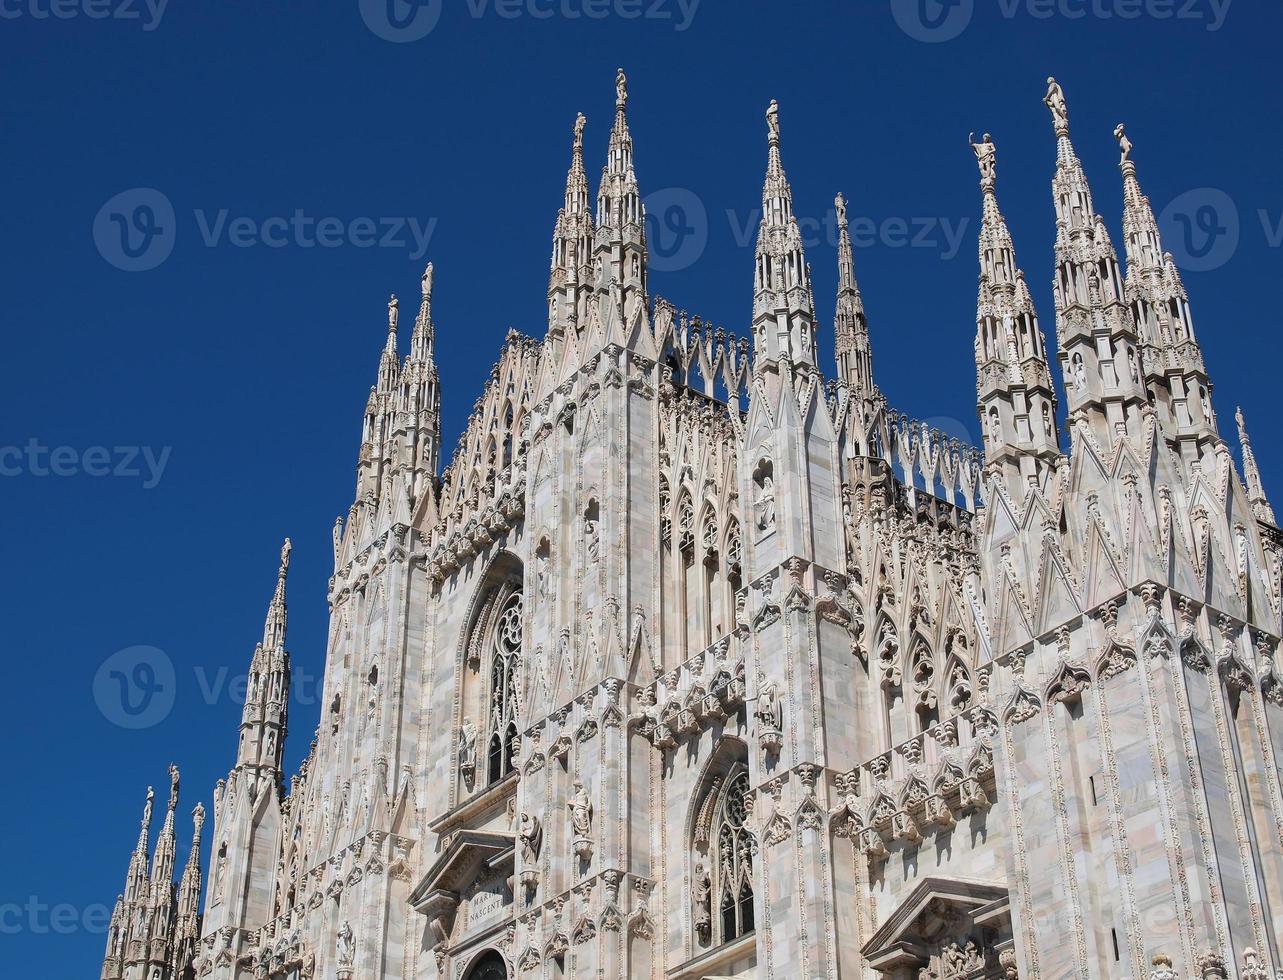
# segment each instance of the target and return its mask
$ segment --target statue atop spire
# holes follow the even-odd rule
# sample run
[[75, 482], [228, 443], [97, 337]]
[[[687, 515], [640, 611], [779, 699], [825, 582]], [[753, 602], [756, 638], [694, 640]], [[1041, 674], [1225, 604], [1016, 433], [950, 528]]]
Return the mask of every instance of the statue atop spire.
[[1121, 157], [1120, 166], [1130, 163], [1133, 145], [1130, 139], [1126, 134], [1125, 124], [1120, 123], [1115, 128], [1114, 135], [1119, 144], [1122, 156]]
[[[624, 69], [621, 67], [617, 69], [616, 84], [616, 107], [620, 112], [626, 109], [628, 98], [628, 80]], [[577, 122], [577, 134], [582, 132]], [[581, 113], [580, 119], [583, 118]]]
[[398, 327], [399, 319], [399, 302], [397, 297], [394, 293], [390, 298], [388, 305], [388, 323], [389, 333], [395, 333]]
[[969, 141], [976, 156], [981, 175], [981, 187], [987, 190], [993, 190], [996, 186], [996, 146], [990, 133], [985, 133], [981, 141], [976, 143], [974, 131], [969, 137]]
[[178, 767], [171, 763], [168, 771], [169, 773], [171, 786], [168, 804], [168, 810], [171, 815], [175, 811], [178, 803], [180, 774]]
[[766, 112], [766, 116], [768, 127], [768, 138], [771, 145], [778, 146], [780, 141], [780, 123], [778, 102], [773, 99], [770, 103]]
[[421, 279], [421, 295], [424, 300], [430, 300], [432, 295], [434, 282], [434, 266], [430, 261], [425, 270]]
[[145, 841], [149, 830], [152, 817], [155, 796], [153, 787], [149, 786], [147, 790], [146, 800], [141, 823], [141, 840]]
[[1067, 105], [1062, 86], [1058, 83], [1054, 77], [1048, 77], [1048, 90], [1044, 100], [1052, 115], [1057, 137], [1068, 136], [1069, 132], [1069, 117]]
[[574, 136], [574, 142], [573, 147], [575, 155], [581, 159], [582, 157], [584, 142], [584, 134], [587, 120], [584, 114], [580, 111], [577, 115], [573, 130]]

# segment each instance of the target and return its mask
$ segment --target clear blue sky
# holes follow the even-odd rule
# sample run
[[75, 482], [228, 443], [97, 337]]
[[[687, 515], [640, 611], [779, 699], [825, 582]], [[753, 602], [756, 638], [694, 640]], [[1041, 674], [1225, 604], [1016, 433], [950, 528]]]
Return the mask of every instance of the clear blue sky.
[[[1173, 223], [1238, 232], [1188, 243], [1188, 259], [1215, 269], [1186, 275], [1223, 427], [1245, 406], [1268, 486], [1283, 501], [1283, 433], [1275, 423], [1277, 329], [1282, 135], [1276, 62], [1283, 7], [1252, 0], [1011, 0], [780, 2], [643, 0], [445, 0], [445, 10], [396, 8], [418, 40], [393, 44], [384, 1], [229, 0], [150, 7], [140, 0], [57, 0], [0, 0], [1, 268], [5, 346], [1, 446], [23, 448], [0, 458], [4, 533], [6, 800], [0, 811], [0, 974], [69, 978], [95, 975], [105, 941], [96, 908], [120, 891], [147, 784], [162, 790], [169, 761], [184, 768], [180, 856], [185, 857], [189, 810], [231, 766], [240, 712], [234, 693], [261, 629], [283, 535], [294, 537], [289, 634], [301, 699], [291, 707], [290, 766], [298, 764], [317, 721], [333, 519], [351, 503], [360, 418], [384, 337], [387, 295], [396, 290], [412, 313], [423, 263], [434, 259], [447, 457], [509, 327], [541, 336], [552, 225], [561, 197], [575, 112], [586, 112], [589, 174], [601, 173], [618, 65], [628, 69], [638, 174], [645, 194], [660, 190], [669, 271], [652, 275], [653, 291], [743, 334], [751, 308], [752, 237], [765, 159], [763, 111], [771, 97], [781, 102], [785, 159], [801, 216], [823, 218], [839, 189], [876, 231], [857, 251], [880, 383], [898, 408], [974, 432], [975, 233], [980, 200], [967, 132], [993, 132], [1000, 149], [1000, 198], [1051, 337], [1053, 130], [1041, 100], [1051, 72], [1066, 86], [1077, 147], [1118, 245], [1121, 192], [1112, 127], [1126, 119], [1143, 183], [1159, 210], [1186, 192]], [[172, 710], [142, 729], [122, 728], [98, 671], [115, 653], [142, 644], [174, 666]], [[809, 248], [822, 323], [831, 323], [836, 255], [821, 224]], [[293, 217], [339, 220], [336, 248], [292, 227]], [[65, 447], [52, 474], [26, 450]], [[121, 250], [120, 219], [132, 224], [134, 258]], [[409, 222], [432, 232], [422, 256]], [[114, 447], [146, 447], [134, 462]], [[90, 476], [105, 467], [139, 475]]]

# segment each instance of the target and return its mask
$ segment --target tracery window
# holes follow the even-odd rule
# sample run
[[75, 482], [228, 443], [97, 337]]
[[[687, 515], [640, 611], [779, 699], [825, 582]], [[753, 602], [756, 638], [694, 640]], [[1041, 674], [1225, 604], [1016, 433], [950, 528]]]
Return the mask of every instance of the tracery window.
[[749, 810], [749, 777], [747, 771], [742, 769], [724, 784], [719, 798], [711, 836], [709, 898], [714, 907], [708, 910], [711, 921], [707, 924], [717, 933], [713, 936], [713, 945], [728, 943], [754, 930], [753, 881], [753, 867], [758, 851], [757, 840], [747, 826]]
[[508, 600], [495, 623], [492, 640], [487, 737], [488, 762], [487, 767], [488, 784], [497, 782], [513, 770], [517, 745], [517, 701], [516, 680], [523, 635], [523, 598], [521, 592], [515, 592]]

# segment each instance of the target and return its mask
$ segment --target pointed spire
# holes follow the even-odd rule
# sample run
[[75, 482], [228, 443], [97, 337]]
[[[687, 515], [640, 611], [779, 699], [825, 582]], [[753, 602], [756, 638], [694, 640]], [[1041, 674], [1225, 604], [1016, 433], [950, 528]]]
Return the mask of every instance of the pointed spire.
[[287, 622], [286, 595], [286, 579], [289, 567], [292, 544], [287, 536], [282, 547], [276, 588], [266, 617], [262, 645], [264, 650], [272, 651], [283, 647], [285, 642]]
[[762, 217], [757, 241], [755, 267], [754, 338], [757, 370], [761, 370], [784, 360], [804, 370], [815, 370], [814, 301], [801, 233], [794, 215], [791, 188], [782, 164], [779, 104], [773, 99], [766, 112], [768, 140], [768, 160], [763, 189]]
[[1017, 300], [1018, 269], [1011, 235], [999, 205], [996, 192], [997, 170], [996, 147], [990, 134], [986, 133], [978, 144], [972, 133], [971, 141], [980, 171], [983, 202], [982, 222], [979, 241], [979, 251], [981, 266], [982, 294], [996, 301], [1000, 299], [1011, 305]]
[[1131, 158], [1134, 147], [1126, 132], [1125, 124], [1119, 123], [1114, 132], [1122, 153], [1120, 165], [1124, 183], [1124, 205], [1123, 222], [1128, 263], [1128, 280], [1135, 275], [1149, 281], [1161, 280], [1164, 268], [1164, 253], [1158, 223], [1149, 200], [1140, 187], [1135, 161]]
[[589, 184], [584, 164], [584, 133], [587, 121], [583, 113], [578, 113], [573, 130], [572, 162], [568, 171], [563, 204], [559, 211], [554, 231], [549, 290], [549, 330], [558, 338], [570, 322], [579, 320], [580, 288], [589, 284], [592, 260], [594, 227], [591, 212]]
[[399, 302], [396, 296], [392, 295], [388, 304], [388, 332], [384, 350], [380, 362], [378, 385], [378, 392], [383, 393], [391, 392], [395, 388], [399, 373], [399, 362], [397, 338], [397, 332], [399, 320]]
[[1134, 319], [1124, 299], [1120, 264], [1103, 219], [1096, 212], [1087, 176], [1071, 142], [1068, 111], [1063, 88], [1050, 77], [1045, 102], [1051, 112], [1057, 142], [1057, 164], [1052, 184], [1057, 230], [1055, 249], [1055, 275], [1056, 331], [1071, 423], [1086, 422], [1101, 445], [1111, 445], [1122, 435], [1138, 436], [1142, 428], [1141, 408], [1148, 399], [1139, 368], [1141, 357]]
[[1248, 435], [1243, 413], [1241, 407], [1236, 409], [1236, 419], [1241, 450], [1244, 473], [1249, 499], [1257, 519], [1272, 525], [1277, 525], [1274, 513], [1265, 493], [1258, 465]]
[[156, 846], [151, 875], [151, 903], [153, 907], [167, 906], [172, 897], [173, 885], [173, 874], [176, 848], [175, 831], [175, 813], [178, 803], [180, 774], [176, 765], [170, 764], [169, 771], [171, 788], [165, 818]]
[[568, 172], [564, 206], [565, 213], [570, 216], [576, 216], [588, 213], [590, 205], [588, 183], [584, 161], [584, 134], [587, 122], [586, 116], [582, 112], [577, 114], [573, 130], [572, 163]]
[[1044, 339], [1023, 271], [1018, 267], [1012, 237], [999, 206], [996, 191], [997, 171], [996, 146], [988, 133], [977, 143], [973, 132], [970, 141], [980, 171], [984, 213], [979, 237], [980, 279], [975, 346], [979, 410], [985, 433], [986, 457], [991, 469], [1002, 473], [1011, 491], [1021, 497], [1028, 485], [1043, 485], [1060, 457], [1055, 421], [1056, 402]]
[[154, 803], [154, 789], [149, 785], [140, 828], [140, 832], [129, 866], [124, 896], [127, 907], [145, 900], [149, 887], [148, 864], [148, 851], [150, 828]]
[[[612, 317], [627, 323], [647, 307], [648, 259], [645, 228], [645, 214], [634, 167], [632, 138], [628, 128], [627, 109], [629, 94], [627, 77], [622, 67], [616, 74], [616, 112], [597, 200], [596, 227], [590, 252], [595, 271], [585, 273], [592, 276], [591, 286], [597, 304], [595, 310], [588, 302], [588, 294], [571, 289], [574, 305], [557, 313], [550, 307], [550, 319], [558, 319], [561, 324], [576, 322], [580, 332], [591, 329], [590, 322], [596, 316], [603, 325], [610, 323]], [[583, 349], [580, 353], [589, 357], [594, 351]], [[606, 334], [596, 337], [599, 342]]]
[[641, 224], [641, 211], [633, 158], [633, 143], [627, 121], [628, 80], [623, 68], [618, 68], [616, 79], [616, 115], [609, 142], [607, 159], [599, 191], [597, 221], [598, 225], [608, 225], [618, 228], [631, 224]]
[[421, 302], [412, 337], [410, 360], [421, 364], [432, 360], [434, 355], [435, 332], [432, 315], [432, 298], [434, 283], [434, 267], [432, 263], [428, 263], [421, 279]]
[[1196, 337], [1188, 295], [1173, 257], [1163, 249], [1160, 230], [1151, 203], [1141, 189], [1132, 155], [1134, 147], [1121, 122], [1114, 131], [1122, 153], [1120, 165], [1124, 184], [1124, 227], [1127, 258], [1126, 294], [1135, 316], [1139, 337], [1149, 349], [1143, 362], [1151, 401], [1156, 405], [1165, 437], [1189, 467], [1200, 461], [1212, 465], [1220, 440], [1210, 397], [1211, 386]]
[[186, 969], [194, 956], [199, 936], [200, 919], [199, 914], [200, 891], [202, 882], [201, 865], [202, 832], [205, 820], [205, 807], [199, 802], [192, 812], [193, 824], [193, 834], [191, 848], [178, 890], [171, 968], [171, 975], [176, 978], [187, 977]]
[[872, 398], [876, 389], [873, 379], [871, 353], [866, 314], [856, 278], [846, 199], [840, 192], [835, 200], [839, 233], [838, 254], [838, 268], [839, 274], [834, 331], [838, 378], [848, 384], [856, 397]]

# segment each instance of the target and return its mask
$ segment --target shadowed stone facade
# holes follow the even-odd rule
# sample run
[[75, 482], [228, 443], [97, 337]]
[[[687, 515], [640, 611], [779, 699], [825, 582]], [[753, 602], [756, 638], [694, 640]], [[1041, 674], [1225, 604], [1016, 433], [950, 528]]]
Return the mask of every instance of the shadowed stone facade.
[[[1283, 974], [1282, 683], [1277, 668], [1282, 540], [1239, 415], [1240, 470], [1222, 436], [1184, 285], [1163, 244], [1122, 126], [1125, 262], [1115, 250], [1072, 145], [1065, 95], [1053, 80], [1046, 97], [1055, 132], [1055, 326], [1068, 423], [1061, 427], [1049, 351], [998, 199], [998, 151], [989, 136], [973, 143], [981, 176], [980, 274], [975, 353], [983, 451], [969, 449], [893, 409], [878, 389], [843, 197], [837, 198], [839, 286], [832, 338], [821, 330], [772, 103], [749, 337], [741, 341], [653, 296], [622, 71], [605, 167], [592, 207], [580, 116], [554, 242], [543, 340], [510, 334], [450, 463], [442, 470], [431, 266], [404, 356], [396, 298], [362, 430], [355, 504], [336, 526], [322, 715], [309, 758], [288, 782], [281, 765], [290, 680], [286, 638], [287, 541], [262, 640], [255, 649], [235, 766], [216, 789], [202, 913], [199, 806], [193, 857], [178, 887], [173, 882], [177, 772], [154, 860], [147, 861], [152, 794], [111, 930], [102, 980], [632, 978], [1272, 978]], [[819, 352], [832, 342], [837, 376], [826, 382]]]

